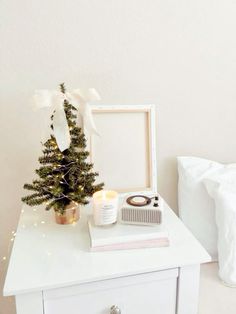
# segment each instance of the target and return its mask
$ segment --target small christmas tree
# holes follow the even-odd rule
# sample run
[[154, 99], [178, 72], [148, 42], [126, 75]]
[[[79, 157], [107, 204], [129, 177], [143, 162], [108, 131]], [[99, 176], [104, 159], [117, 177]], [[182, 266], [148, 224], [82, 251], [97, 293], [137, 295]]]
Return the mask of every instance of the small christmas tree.
[[[45, 203], [46, 203], [46, 210], [53, 209], [63, 215], [66, 206], [70, 204], [73, 201], [84, 205], [88, 203], [88, 197], [92, 197], [93, 193], [102, 189], [104, 184], [103, 183], [95, 184], [96, 177], [98, 176], [98, 173], [92, 172], [93, 164], [87, 162], [86, 160], [89, 155], [89, 152], [85, 150], [86, 146], [86, 140], [81, 128], [76, 125], [76, 113], [77, 109], [66, 100], [64, 100], [64, 108], [70, 132], [71, 140], [70, 147], [62, 152], [59, 149], [54, 135], [51, 135], [49, 139], [44, 143], [43, 156], [39, 158], [39, 161], [42, 166], [35, 171], [40, 178], [35, 180], [30, 184], [25, 184], [24, 188], [36, 193], [23, 197], [22, 201], [31, 206], [39, 205]], [[63, 82], [60, 87], [61, 92], [65, 94], [65, 87]], [[53, 130], [53, 125], [51, 125], [51, 129]], [[53, 121], [53, 114], [51, 118]]]

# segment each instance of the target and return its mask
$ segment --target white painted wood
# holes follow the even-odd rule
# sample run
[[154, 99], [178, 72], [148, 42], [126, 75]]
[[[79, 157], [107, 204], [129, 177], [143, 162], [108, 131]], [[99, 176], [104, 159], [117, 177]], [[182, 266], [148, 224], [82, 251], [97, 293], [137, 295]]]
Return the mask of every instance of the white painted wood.
[[99, 172], [99, 176], [100, 180], [105, 182], [105, 188], [115, 190], [121, 193], [125, 193], [145, 191], [151, 194], [157, 193], [157, 178], [156, 155], [156, 114], [154, 105], [92, 105], [93, 116], [99, 132], [100, 137], [93, 136], [90, 140], [90, 152], [91, 160], [94, 164], [95, 170]]
[[44, 291], [44, 300], [49, 300], [51, 299], [65, 297], [73, 295], [78, 295], [78, 294], [95, 292], [101, 290], [107, 290], [129, 286], [137, 285], [137, 284], [141, 285], [150, 282], [155, 281], [160, 281], [172, 279], [176, 279], [178, 277], [179, 271], [176, 267], [175, 269], [163, 270], [164, 271], [153, 272], [137, 275], [130, 276], [111, 279], [99, 281], [91, 283], [87, 283], [80, 285], [61, 288], [57, 289], [47, 290]]
[[25, 294], [21, 295], [17, 295], [15, 299], [16, 299], [16, 306], [17, 314], [44, 314], [43, 301], [42, 292], [36, 292], [34, 293]]
[[177, 304], [177, 314], [197, 314], [198, 312], [198, 305], [199, 287], [200, 267], [199, 263], [198, 265], [193, 265], [182, 267], [180, 269], [178, 281]]
[[188, 230], [169, 207], [165, 204], [163, 215], [163, 220], [168, 228], [170, 239], [170, 246], [163, 248], [141, 249], [95, 253], [91, 253], [89, 249], [90, 244], [89, 239], [87, 223], [87, 213], [90, 213], [90, 208], [82, 210], [82, 217], [80, 221], [73, 225], [57, 225], [54, 221], [53, 212], [47, 212], [42, 208], [32, 208], [25, 206], [21, 215], [20, 220], [4, 287], [4, 295], [14, 295], [64, 287], [102, 280], [139, 274], [197, 264], [210, 261], [210, 257], [200, 244]]
[[[103, 282], [93, 283], [81, 285], [80, 291], [76, 291], [76, 288], [71, 288], [69, 294], [62, 295], [60, 290], [57, 297], [52, 298], [47, 295], [44, 302], [45, 314], [63, 314], [67, 313], [69, 308], [70, 314], [86, 313], [87, 314], [109, 314], [112, 305], [116, 305], [119, 307], [123, 314], [142, 314], [146, 313], [167, 314], [175, 314], [176, 304], [176, 296], [177, 270], [173, 271], [166, 271], [164, 275], [161, 276], [157, 273], [145, 275], [131, 276], [134, 278], [126, 277], [121, 279], [122, 284], [119, 279], [108, 280]], [[86, 286], [89, 286], [89, 292], [88, 290]]]

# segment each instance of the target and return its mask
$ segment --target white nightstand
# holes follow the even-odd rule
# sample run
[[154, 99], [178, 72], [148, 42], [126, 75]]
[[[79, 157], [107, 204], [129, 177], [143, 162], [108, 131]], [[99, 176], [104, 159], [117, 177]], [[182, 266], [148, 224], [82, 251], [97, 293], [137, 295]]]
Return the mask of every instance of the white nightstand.
[[16, 299], [17, 314], [118, 314], [196, 314], [198, 305], [199, 271], [201, 263], [210, 261], [210, 257], [207, 253], [169, 207], [165, 204], [164, 218], [169, 227], [171, 247], [146, 249], [90, 253], [89, 248], [89, 239], [86, 216], [89, 209], [84, 210], [81, 220], [77, 224], [64, 226], [56, 224], [52, 216], [54, 212], [47, 212], [42, 208], [37, 208], [37, 212], [26, 206], [21, 215], [4, 288], [4, 296], [14, 295]]

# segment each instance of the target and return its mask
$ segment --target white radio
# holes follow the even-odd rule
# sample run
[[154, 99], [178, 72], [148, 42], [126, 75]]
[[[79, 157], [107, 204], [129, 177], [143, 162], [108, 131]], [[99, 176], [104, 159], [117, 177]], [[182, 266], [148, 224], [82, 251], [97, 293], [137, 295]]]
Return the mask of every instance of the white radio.
[[162, 220], [163, 202], [162, 198], [158, 195], [151, 197], [146, 196], [142, 195], [134, 195], [127, 198], [124, 202], [120, 210], [119, 215], [119, 219], [121, 223], [129, 224], [148, 225], [152, 225], [161, 224]]

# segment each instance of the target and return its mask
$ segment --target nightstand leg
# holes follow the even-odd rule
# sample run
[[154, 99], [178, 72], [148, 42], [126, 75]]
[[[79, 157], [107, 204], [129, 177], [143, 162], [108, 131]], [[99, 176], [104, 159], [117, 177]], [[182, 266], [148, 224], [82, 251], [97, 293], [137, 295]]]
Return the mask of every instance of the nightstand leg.
[[16, 313], [19, 314], [44, 314], [43, 305], [43, 301], [42, 292], [37, 292], [35, 293], [23, 294], [15, 296], [16, 302]]
[[179, 268], [179, 272], [177, 292], [177, 314], [197, 314], [198, 312], [199, 285], [200, 269], [200, 265], [193, 265], [191, 266], [187, 266]]

